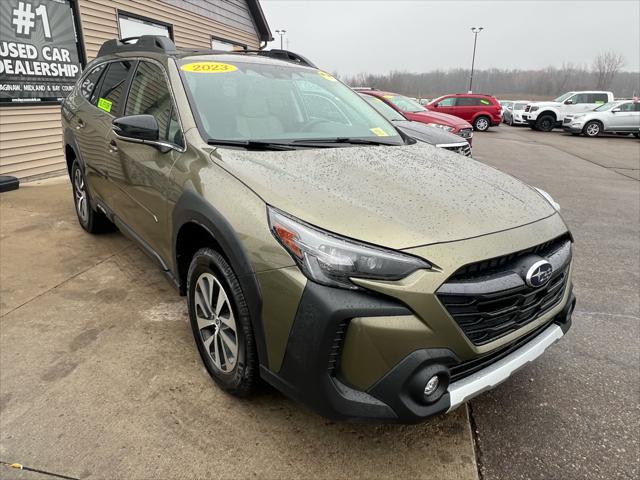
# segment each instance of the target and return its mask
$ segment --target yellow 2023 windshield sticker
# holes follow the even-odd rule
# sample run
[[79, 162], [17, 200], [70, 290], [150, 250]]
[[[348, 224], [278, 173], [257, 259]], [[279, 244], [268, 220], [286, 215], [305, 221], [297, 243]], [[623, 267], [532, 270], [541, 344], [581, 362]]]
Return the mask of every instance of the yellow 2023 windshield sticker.
[[378, 127], [374, 127], [376, 128], [371, 128], [370, 131], [376, 135], [382, 137], [389, 136], [387, 132], [385, 132], [382, 128]]
[[190, 63], [180, 66], [183, 71], [200, 73], [227, 73], [232, 72], [237, 70], [237, 67], [234, 65], [225, 63], [217, 62], [196, 62]]
[[323, 78], [330, 81], [336, 82], [337, 80], [331, 75], [323, 71], [318, 71], [318, 74]]
[[110, 101], [104, 98], [99, 98], [97, 106], [101, 109], [107, 112], [110, 112], [112, 107], [112, 101]]

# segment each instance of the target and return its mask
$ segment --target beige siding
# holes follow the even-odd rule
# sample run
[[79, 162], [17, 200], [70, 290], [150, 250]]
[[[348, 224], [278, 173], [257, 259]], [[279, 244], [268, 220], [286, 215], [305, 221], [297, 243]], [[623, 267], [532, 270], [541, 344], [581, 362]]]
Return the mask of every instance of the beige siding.
[[21, 179], [65, 170], [65, 163], [62, 147], [62, 136], [59, 106], [40, 107], [0, 107], [0, 175], [10, 174]]
[[257, 48], [259, 44], [257, 33], [239, 29], [195, 13], [183, 10], [158, 0], [141, 0], [134, 2], [123, 0], [80, 0], [80, 8], [86, 52], [89, 61], [95, 57], [100, 47], [105, 41], [119, 36], [118, 29], [117, 14], [118, 10], [139, 15], [173, 25], [174, 41], [178, 47], [191, 48], [211, 48], [211, 35], [226, 38], [246, 44], [251, 48]]
[[[79, 7], [87, 60], [93, 59], [104, 41], [119, 37], [117, 14], [118, 9], [173, 25], [174, 39], [177, 47], [194, 48], [211, 48], [211, 35], [245, 43], [251, 48], [258, 48], [259, 42], [256, 31], [249, 28], [245, 18], [246, 3], [242, 1], [219, 2], [219, 8], [213, 8], [214, 0], [166, 1], [157, 0], [79, 0]], [[66, 167], [62, 146], [62, 136], [59, 106], [34, 107], [0, 107], [0, 175], [12, 175], [22, 179], [64, 171]], [[177, 5], [189, 5], [191, 11], [177, 8], [169, 3]], [[199, 7], [201, 14], [195, 13], [195, 7]]]

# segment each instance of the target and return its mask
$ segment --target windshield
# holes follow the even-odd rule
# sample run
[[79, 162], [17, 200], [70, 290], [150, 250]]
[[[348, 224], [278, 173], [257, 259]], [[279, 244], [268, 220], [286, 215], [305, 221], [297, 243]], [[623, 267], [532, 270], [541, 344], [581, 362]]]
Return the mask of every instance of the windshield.
[[513, 107], [514, 110], [523, 110], [526, 106], [529, 103], [523, 102], [525, 103], [515, 103]]
[[620, 102], [608, 102], [594, 109], [594, 111], [607, 111], [611, 109], [619, 103]]
[[378, 143], [399, 145], [404, 143], [403, 139], [391, 124], [354, 92], [329, 74], [318, 70], [272, 63], [245, 62], [241, 59], [212, 62], [211, 57], [183, 59], [179, 64], [184, 83], [191, 95], [192, 107], [208, 140], [241, 141], [276, 141], [280, 143], [337, 139], [366, 139]]
[[402, 121], [407, 120], [403, 116], [379, 98], [367, 94], [363, 94], [360, 96], [371, 105], [381, 114], [389, 121]]
[[574, 92], [568, 92], [553, 100], [555, 102], [563, 102], [574, 94]]
[[400, 95], [384, 94], [384, 98], [388, 100], [396, 106], [401, 111], [413, 113], [427, 111], [423, 106], [407, 97]]

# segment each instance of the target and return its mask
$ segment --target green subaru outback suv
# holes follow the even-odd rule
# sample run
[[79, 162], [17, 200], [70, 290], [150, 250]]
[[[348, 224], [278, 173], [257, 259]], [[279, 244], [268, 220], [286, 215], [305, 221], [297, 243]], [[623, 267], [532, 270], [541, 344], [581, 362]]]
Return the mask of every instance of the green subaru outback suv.
[[302, 57], [283, 50], [234, 52], [180, 51], [167, 38], [144, 36], [136, 40], [107, 41], [62, 106], [66, 155], [78, 219], [83, 228], [93, 234], [116, 226], [151, 256], [182, 295], [186, 295], [195, 344], [209, 373], [224, 391], [240, 396], [250, 395], [263, 380], [329, 418], [412, 423], [452, 409], [502, 381], [540, 355], [568, 330], [575, 301], [571, 284], [572, 238], [551, 196], [476, 161], [408, 138], [349, 88]]

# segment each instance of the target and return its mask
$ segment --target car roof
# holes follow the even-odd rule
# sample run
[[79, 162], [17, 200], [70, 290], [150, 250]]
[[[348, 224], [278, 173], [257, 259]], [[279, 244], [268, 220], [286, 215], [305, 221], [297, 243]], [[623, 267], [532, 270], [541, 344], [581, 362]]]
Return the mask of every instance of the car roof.
[[241, 61], [248, 63], [278, 63], [290, 65], [297, 65], [303, 67], [317, 68], [312, 62], [303, 56], [287, 50], [278, 49], [264, 50], [241, 50], [232, 52], [211, 50], [183, 49], [178, 49], [170, 38], [162, 36], [144, 35], [137, 37], [131, 37], [123, 39], [113, 39], [105, 41], [99, 50], [96, 60], [107, 58], [124, 58], [133, 56], [154, 58], [163, 57], [171, 57], [179, 59], [194, 57], [209, 57], [214, 56], [216, 60]]

